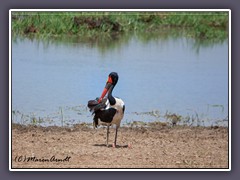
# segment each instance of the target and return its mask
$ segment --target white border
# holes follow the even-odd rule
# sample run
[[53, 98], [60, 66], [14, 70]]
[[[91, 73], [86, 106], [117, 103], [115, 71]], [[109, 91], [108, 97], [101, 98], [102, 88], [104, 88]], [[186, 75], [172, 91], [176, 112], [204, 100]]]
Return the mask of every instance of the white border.
[[[9, 171], [231, 171], [231, 10], [229, 9], [10, 9], [9, 12]], [[228, 91], [229, 89], [229, 104], [228, 108], [229, 118], [228, 117], [229, 125], [229, 147], [228, 145], [229, 151], [228, 150], [229, 158], [229, 169], [174, 169], [143, 169], [145, 168], [139, 169], [85, 169], [40, 169], [42, 168], [36, 169], [15, 169], [11, 167], [12, 161], [12, 144], [11, 123], [12, 115], [11, 111], [12, 101], [11, 77], [12, 71], [11, 73], [12, 65], [11, 63], [12, 59], [12, 48], [11, 29], [11, 13], [18, 11], [28, 11], [39, 12], [43, 11], [47, 12], [74, 11], [85, 11], [83, 12], [96, 11], [102, 12], [109, 11], [113, 11], [118, 12], [116, 11], [128, 12], [132, 11], [133, 12], [146, 11], [150, 12], [159, 11], [167, 11], [165, 12], [176, 11], [182, 12], [184, 11], [188, 12], [191, 11], [196, 12], [220, 11], [224, 11], [229, 13], [229, 44], [228, 42], [229, 48], [228, 47], [229, 52], [229, 56], [228, 58], [229, 64], [228, 72], [229, 80], [228, 84], [229, 86]]]
[[229, 172], [231, 169], [231, 127], [232, 129], [231, 124], [231, 119], [232, 121], [231, 116], [231, 59], [232, 61], [231, 56], [231, 22], [232, 24], [231, 19], [231, 10], [229, 9], [229, 37], [229, 44], [228, 42], [229, 48], [228, 46], [229, 60], [228, 58], [229, 63], [228, 66], [229, 64], [228, 72], [229, 70], [228, 74], [229, 78], [228, 82], [229, 88], [228, 87], [229, 93], [229, 104], [228, 108], [229, 107], [228, 111], [229, 115], [228, 122], [229, 120], [229, 143], [228, 141], [229, 145]]
[[14, 169], [11, 169], [12, 159], [12, 138], [11, 134], [12, 124], [12, 112], [11, 114], [12, 108], [12, 91], [11, 87], [12, 81], [12, 76], [11, 78], [12, 71], [11, 73], [12, 66], [11, 64], [12, 60], [11, 51], [12, 53], [11, 42], [12, 42], [11, 39], [11, 10], [9, 10], [9, 170], [11, 171]]

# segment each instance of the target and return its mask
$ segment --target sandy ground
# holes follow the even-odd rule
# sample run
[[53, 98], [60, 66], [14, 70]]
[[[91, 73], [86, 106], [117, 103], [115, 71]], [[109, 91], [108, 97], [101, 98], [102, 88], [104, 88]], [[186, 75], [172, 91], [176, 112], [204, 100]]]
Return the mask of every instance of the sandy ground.
[[[170, 127], [156, 123], [146, 127], [137, 126], [131, 127], [122, 127], [119, 129], [117, 147], [106, 147], [106, 128], [102, 128], [94, 129], [84, 124], [78, 125], [71, 128], [55, 127], [22, 126], [16, 124], [12, 124], [12, 168], [228, 168], [228, 128], [222, 127], [194, 127], [180, 126]], [[109, 140], [112, 145], [114, 140], [115, 130], [112, 126], [110, 130]]]

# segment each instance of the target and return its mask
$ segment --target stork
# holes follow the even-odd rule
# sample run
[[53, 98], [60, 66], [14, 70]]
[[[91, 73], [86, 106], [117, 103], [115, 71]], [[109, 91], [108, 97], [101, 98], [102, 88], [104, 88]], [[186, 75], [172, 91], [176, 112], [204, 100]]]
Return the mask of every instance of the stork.
[[[118, 81], [118, 74], [115, 72], [111, 72], [108, 77], [105, 87], [100, 97], [95, 100], [92, 100], [88, 101], [88, 106], [90, 110], [94, 114], [93, 123], [93, 124], [96, 129], [99, 125], [103, 125], [107, 126], [107, 138], [106, 145], [108, 148], [109, 130], [109, 126], [113, 125], [114, 124], [116, 125], [115, 136], [113, 147], [116, 147], [118, 129], [120, 126], [121, 120], [123, 119], [125, 108], [124, 102], [119, 98], [115, 97], [112, 96], [112, 92]], [[107, 97], [105, 97], [106, 95], [107, 93]]]

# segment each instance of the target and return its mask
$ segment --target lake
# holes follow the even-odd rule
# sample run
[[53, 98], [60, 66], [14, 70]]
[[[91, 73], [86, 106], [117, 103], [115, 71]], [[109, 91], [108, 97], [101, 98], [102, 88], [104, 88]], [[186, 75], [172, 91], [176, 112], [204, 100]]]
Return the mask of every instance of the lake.
[[118, 83], [113, 91], [113, 95], [122, 98], [126, 105], [126, 113], [122, 123], [129, 123], [135, 121], [149, 122], [154, 121], [166, 121], [166, 114], [178, 114], [189, 124], [206, 126], [215, 125], [228, 126], [228, 40], [217, 42], [198, 41], [189, 37], [165, 35], [130, 34], [126, 36], [118, 36], [107, 39], [102, 38], [89, 40], [71, 37], [42, 39], [22, 37], [14, 37], [12, 41], [12, 116], [13, 122], [25, 124], [35, 123], [45, 126], [54, 125], [64, 126], [83, 122], [92, 123], [92, 117], [86, 106], [88, 101], [100, 96], [106, 82], [109, 73], [113, 71], [118, 72], [119, 76]]

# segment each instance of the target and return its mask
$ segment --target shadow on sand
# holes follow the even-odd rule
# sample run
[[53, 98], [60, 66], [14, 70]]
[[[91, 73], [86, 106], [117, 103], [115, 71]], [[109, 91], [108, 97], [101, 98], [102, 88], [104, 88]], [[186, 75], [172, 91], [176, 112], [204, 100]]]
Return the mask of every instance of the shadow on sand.
[[[109, 147], [107, 148], [112, 147], [114, 146], [112, 144], [109, 144], [108, 146], [105, 144], [95, 144], [92, 146], [103, 147]], [[128, 145], [116, 145], [115, 149], [116, 148], [128, 148]]]

